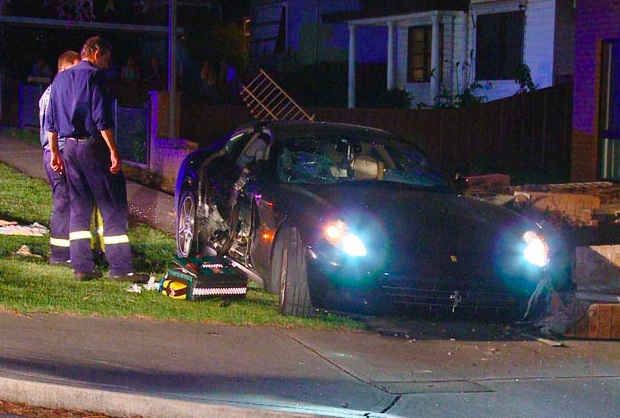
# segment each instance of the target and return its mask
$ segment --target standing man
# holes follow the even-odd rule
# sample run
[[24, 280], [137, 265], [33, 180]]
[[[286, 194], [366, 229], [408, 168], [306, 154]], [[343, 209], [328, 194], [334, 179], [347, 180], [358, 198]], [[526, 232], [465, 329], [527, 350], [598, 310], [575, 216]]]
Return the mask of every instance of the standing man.
[[[42, 95], [39, 101], [40, 139], [43, 150], [43, 162], [52, 191], [53, 209], [50, 221], [50, 264], [69, 265], [70, 258], [69, 223], [70, 210], [69, 203], [69, 192], [65, 174], [63, 171], [53, 171], [50, 165], [51, 155], [49, 145], [48, 134], [44, 127], [44, 122], [51, 89], [51, 83]], [[70, 67], [79, 63], [81, 58], [79, 53], [74, 51], [69, 50], [61, 54], [58, 59], [58, 71], [59, 73]], [[58, 144], [59, 151], [62, 154], [64, 146], [64, 139], [59, 139]]]
[[[110, 281], [146, 281], [149, 277], [133, 274], [131, 250], [127, 233], [128, 225], [128, 206], [125, 179], [121, 169], [121, 163], [114, 137], [114, 123], [105, 70], [109, 66], [112, 46], [100, 36], [93, 36], [86, 41], [81, 52], [82, 62], [58, 74], [51, 88], [50, 101], [45, 120], [45, 127], [48, 132], [51, 156], [50, 165], [54, 171], [65, 171], [69, 184], [71, 216], [70, 225], [70, 249], [71, 261], [77, 280], [89, 280], [101, 277], [101, 273], [96, 270], [91, 248], [91, 233], [90, 222], [95, 203], [99, 208], [103, 219], [105, 255], [109, 265]], [[60, 155], [58, 144], [59, 139], [65, 139], [64, 155]]]

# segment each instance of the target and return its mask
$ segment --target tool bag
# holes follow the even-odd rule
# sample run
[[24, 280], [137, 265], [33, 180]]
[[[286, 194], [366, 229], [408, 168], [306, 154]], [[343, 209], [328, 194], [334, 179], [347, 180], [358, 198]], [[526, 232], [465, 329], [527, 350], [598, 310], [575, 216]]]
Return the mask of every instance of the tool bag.
[[215, 257], [193, 257], [185, 258], [175, 257], [175, 267], [168, 270], [167, 274], [161, 279], [159, 288], [161, 293], [172, 298], [192, 301], [213, 298], [240, 298], [245, 297], [247, 290], [247, 278], [240, 269], [236, 268], [226, 259]]

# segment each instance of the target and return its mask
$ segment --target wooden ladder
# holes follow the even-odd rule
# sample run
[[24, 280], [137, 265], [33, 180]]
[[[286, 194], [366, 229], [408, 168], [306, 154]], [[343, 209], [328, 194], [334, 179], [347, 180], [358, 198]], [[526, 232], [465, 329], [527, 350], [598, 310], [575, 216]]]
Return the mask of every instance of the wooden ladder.
[[305, 120], [314, 121], [315, 115], [307, 112], [290, 97], [264, 70], [259, 69], [258, 75], [245, 85], [243, 85], [240, 94], [251, 114], [258, 120]]

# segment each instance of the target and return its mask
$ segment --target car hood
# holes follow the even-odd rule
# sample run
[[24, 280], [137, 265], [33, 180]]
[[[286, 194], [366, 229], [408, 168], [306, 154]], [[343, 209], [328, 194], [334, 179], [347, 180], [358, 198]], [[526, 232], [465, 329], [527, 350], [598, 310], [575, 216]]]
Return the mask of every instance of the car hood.
[[430, 191], [386, 183], [366, 184], [360, 182], [340, 185], [304, 186], [286, 185], [282, 188], [279, 201], [286, 206], [285, 213], [297, 219], [299, 224], [309, 226], [316, 225], [318, 220], [340, 219], [345, 221], [350, 229], [357, 232], [378, 246], [393, 246], [397, 253], [399, 248], [417, 252], [429, 251], [456, 254], [465, 252], [489, 254], [501, 251], [503, 247], [499, 241], [519, 240], [523, 231], [537, 227], [534, 222], [508, 209], [479, 200], [450, 193]]

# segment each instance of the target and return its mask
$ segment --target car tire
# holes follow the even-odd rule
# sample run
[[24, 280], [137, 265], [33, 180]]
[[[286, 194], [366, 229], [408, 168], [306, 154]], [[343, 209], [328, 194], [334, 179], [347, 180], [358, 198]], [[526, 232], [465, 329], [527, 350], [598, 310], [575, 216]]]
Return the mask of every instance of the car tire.
[[195, 193], [188, 190], [182, 192], [177, 211], [176, 233], [177, 253], [178, 257], [189, 257], [197, 254], [198, 246], [198, 238], [196, 234], [196, 207], [197, 201]]
[[309, 289], [304, 245], [296, 228], [287, 226], [278, 236], [274, 249], [274, 256], [272, 262], [271, 275], [268, 290], [273, 293], [279, 293], [279, 308], [282, 315], [300, 317], [311, 317], [316, 314], [311, 302]]

